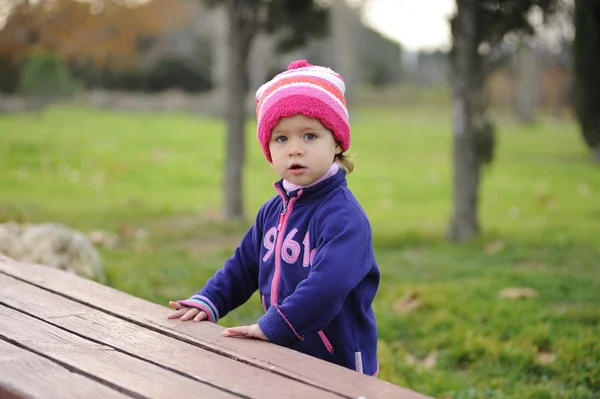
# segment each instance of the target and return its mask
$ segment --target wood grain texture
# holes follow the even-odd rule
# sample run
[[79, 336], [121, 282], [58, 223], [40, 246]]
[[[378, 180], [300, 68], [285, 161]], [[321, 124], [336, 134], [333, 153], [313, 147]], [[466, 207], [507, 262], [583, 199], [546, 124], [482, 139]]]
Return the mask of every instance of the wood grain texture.
[[234, 339], [221, 336], [222, 327], [211, 323], [193, 323], [166, 319], [169, 308], [163, 307], [103, 285], [52, 268], [18, 262], [10, 258], [0, 255], [0, 272], [23, 280], [108, 313], [169, 336], [173, 336], [200, 347], [239, 361], [255, 365], [264, 369], [332, 392], [336, 392], [348, 398], [364, 397], [370, 399], [376, 398], [423, 399], [427, 397], [413, 391], [399, 387], [382, 380], [357, 373], [330, 363], [322, 361], [289, 349], [254, 340]]
[[200, 391], [209, 398], [230, 399], [239, 397], [164, 369], [155, 365], [117, 351], [112, 348], [95, 343], [7, 307], [0, 305], [0, 320], [4, 320], [0, 327], [0, 338], [13, 343], [57, 363], [70, 370], [90, 378], [96, 378], [104, 384], [135, 397], [172, 398], [175, 393], [178, 398], [196, 398]]
[[[62, 399], [123, 399], [132, 397], [119, 392], [91, 379], [71, 371], [47, 359], [0, 339], [0, 399], [27, 398]], [[68, 391], [65, 387], [69, 387]]]
[[341, 396], [304, 384], [234, 360], [164, 335], [110, 315], [0, 273], [0, 303], [19, 309], [50, 324], [73, 333], [148, 361], [180, 372], [190, 377], [238, 394], [254, 398], [280, 398], [284, 391], [289, 398], [339, 399]]

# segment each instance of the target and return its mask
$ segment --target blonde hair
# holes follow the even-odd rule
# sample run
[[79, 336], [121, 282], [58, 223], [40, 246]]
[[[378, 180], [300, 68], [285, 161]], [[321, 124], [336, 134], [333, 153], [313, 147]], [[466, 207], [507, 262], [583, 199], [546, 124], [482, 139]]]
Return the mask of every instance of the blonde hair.
[[344, 169], [345, 169], [348, 174], [352, 172], [354, 169], [354, 165], [349, 156], [346, 154], [342, 152], [343, 153], [336, 154], [334, 160], [335, 161]]

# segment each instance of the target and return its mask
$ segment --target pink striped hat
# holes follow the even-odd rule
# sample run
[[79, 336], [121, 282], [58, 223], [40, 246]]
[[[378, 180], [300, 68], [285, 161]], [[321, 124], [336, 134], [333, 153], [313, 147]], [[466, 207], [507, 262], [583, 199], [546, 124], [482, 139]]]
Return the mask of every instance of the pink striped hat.
[[306, 60], [298, 60], [291, 63], [285, 71], [277, 75], [271, 80], [260, 87], [256, 93], [256, 110], [258, 122], [257, 131], [258, 140], [268, 161], [272, 162], [269, 145], [272, 130], [278, 123], [281, 118], [302, 114], [308, 117], [318, 119], [324, 126], [330, 130], [345, 152], [350, 146], [350, 135], [349, 116], [344, 96], [345, 86], [343, 79], [339, 74], [329, 68], [309, 64]]

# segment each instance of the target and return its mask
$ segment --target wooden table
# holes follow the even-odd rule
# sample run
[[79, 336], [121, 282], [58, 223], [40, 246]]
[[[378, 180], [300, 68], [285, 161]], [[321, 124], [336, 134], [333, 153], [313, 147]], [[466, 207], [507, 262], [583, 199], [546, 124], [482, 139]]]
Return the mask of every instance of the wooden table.
[[0, 254], [0, 398], [103, 398], [311, 398], [379, 398], [424, 399], [424, 396], [373, 377], [366, 376], [276, 345], [256, 340], [220, 337], [223, 327], [206, 322], [194, 323], [166, 319], [167, 308], [59, 270], [43, 266], [21, 263]]

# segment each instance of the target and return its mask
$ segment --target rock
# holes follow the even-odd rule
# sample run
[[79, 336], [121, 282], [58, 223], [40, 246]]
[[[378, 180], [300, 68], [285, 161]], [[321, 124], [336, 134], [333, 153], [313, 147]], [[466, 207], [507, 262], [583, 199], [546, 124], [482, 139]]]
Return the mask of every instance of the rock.
[[30, 224], [5, 223], [0, 225], [0, 252], [20, 261], [39, 264], [67, 271], [102, 283], [106, 283], [106, 275], [97, 250], [87, 237], [82, 233], [62, 225], [54, 223]]
[[0, 253], [3, 253], [13, 258], [18, 259], [23, 255], [24, 250], [22, 242], [21, 243], [20, 238], [22, 231], [22, 226], [17, 223], [11, 222], [7, 222], [9, 223], [0, 224]]

